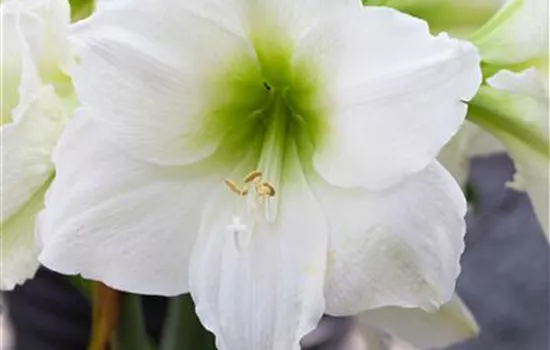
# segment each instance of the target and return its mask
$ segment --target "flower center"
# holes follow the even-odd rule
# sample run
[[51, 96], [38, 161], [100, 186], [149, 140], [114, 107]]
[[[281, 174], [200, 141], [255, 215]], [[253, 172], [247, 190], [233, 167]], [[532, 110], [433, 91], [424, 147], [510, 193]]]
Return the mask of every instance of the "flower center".
[[261, 133], [261, 142], [257, 143], [259, 151], [254, 163], [259, 170], [254, 170], [244, 176], [242, 180], [243, 186], [238, 185], [234, 180], [226, 179], [225, 184], [228, 189], [247, 203], [247, 213], [255, 217], [261, 216], [271, 222], [277, 217], [278, 205], [278, 198], [276, 188], [280, 187], [284, 170], [285, 155], [288, 143], [293, 141], [293, 135], [291, 131], [295, 124], [294, 116], [285, 103], [282, 95], [277, 90], [271, 88], [266, 82], [266, 87], [270, 92], [271, 98], [268, 104], [260, 110], [255, 112], [258, 116], [257, 131]]
[[208, 137], [223, 134], [225, 139], [219, 147], [218, 158], [231, 169], [239, 169], [237, 173], [224, 181], [228, 190], [227, 195], [233, 195], [236, 202], [233, 214], [242, 221], [242, 225], [227, 225], [238, 227], [240, 232], [245, 227], [252, 227], [257, 220], [266, 220], [271, 223], [277, 218], [280, 201], [285, 197], [284, 190], [292, 181], [285, 169], [291, 169], [286, 163], [297, 158], [288, 156], [289, 150], [294, 148], [298, 150], [300, 162], [310, 163], [312, 152], [326, 130], [325, 125], [326, 116], [318, 106], [319, 89], [317, 69], [308, 61], [292, 66], [292, 55], [286, 50], [278, 51], [283, 45], [273, 45], [273, 40], [255, 41], [255, 53], [238, 56], [208, 81], [211, 93], [207, 100], [213, 102], [205, 119], [206, 132], [202, 134]]

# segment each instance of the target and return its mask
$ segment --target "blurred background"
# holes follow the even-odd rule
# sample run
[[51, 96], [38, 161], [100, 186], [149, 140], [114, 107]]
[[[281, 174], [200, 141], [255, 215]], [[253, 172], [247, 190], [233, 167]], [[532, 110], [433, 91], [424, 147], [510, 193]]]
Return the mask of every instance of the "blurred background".
[[[507, 188], [505, 184], [512, 179], [513, 165], [505, 155], [473, 159], [469, 177], [468, 194], [472, 202], [468, 217], [467, 248], [462, 259], [462, 271], [457, 286], [458, 292], [473, 313], [481, 328], [481, 334], [476, 338], [452, 346], [447, 350], [550, 350], [550, 331], [549, 246], [538, 224], [526, 195]], [[3, 295], [1, 323], [1, 350], [86, 350], [89, 333], [91, 313], [89, 304], [85, 297], [64, 278], [50, 271], [40, 270], [35, 279], [9, 293]], [[327, 350], [367, 350], [366, 344], [352, 319], [325, 318], [316, 331], [303, 340], [304, 349]], [[153, 338], [158, 337], [163, 322], [166, 299], [149, 297], [144, 299], [148, 330]], [[387, 336], [382, 347], [391, 350], [412, 350], [409, 346]]]

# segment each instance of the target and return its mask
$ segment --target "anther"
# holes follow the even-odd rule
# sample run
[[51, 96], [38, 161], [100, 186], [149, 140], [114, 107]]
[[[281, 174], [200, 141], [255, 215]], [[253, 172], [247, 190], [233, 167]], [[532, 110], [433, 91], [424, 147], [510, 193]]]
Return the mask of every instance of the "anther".
[[254, 170], [244, 177], [243, 181], [245, 182], [243, 183], [249, 183], [257, 179], [261, 178], [262, 174], [262, 172], [258, 170]]
[[271, 197], [275, 196], [276, 191], [272, 184], [271, 184], [268, 182], [263, 182], [261, 186], [265, 190], [263, 191], [265, 195]]
[[239, 195], [241, 195], [241, 190], [238, 186], [233, 180], [227, 179], [225, 180], [224, 181], [225, 186], [226, 185], [229, 190]]
[[249, 190], [247, 186], [246, 186], [242, 188], [240, 192], [241, 197], [242, 196], [246, 196], [249, 192]]

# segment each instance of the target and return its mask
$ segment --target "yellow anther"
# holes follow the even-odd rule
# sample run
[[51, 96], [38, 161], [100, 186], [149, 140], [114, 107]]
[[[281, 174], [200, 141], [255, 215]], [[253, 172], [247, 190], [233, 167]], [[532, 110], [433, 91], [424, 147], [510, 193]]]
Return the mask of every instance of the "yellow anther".
[[239, 195], [241, 195], [241, 190], [238, 186], [233, 180], [227, 179], [225, 180], [224, 181], [225, 186], [226, 185], [229, 190]]
[[230, 191], [241, 196], [246, 196], [249, 194], [250, 190], [247, 184], [253, 182], [253, 188], [257, 197], [259, 197], [262, 202], [264, 198], [276, 196], [275, 195], [276, 192], [274, 186], [270, 183], [266, 181], [262, 181], [262, 172], [258, 170], [254, 170], [247, 175], [243, 180], [245, 184], [241, 189], [235, 181], [228, 179], [224, 180], [225, 184]]
[[243, 181], [245, 182], [243, 183], [249, 183], [257, 179], [261, 178], [262, 174], [262, 172], [258, 170], [254, 170], [244, 177]]
[[265, 195], [271, 197], [275, 196], [276, 191], [272, 184], [271, 184], [268, 182], [263, 182], [261, 186], [263, 188]]

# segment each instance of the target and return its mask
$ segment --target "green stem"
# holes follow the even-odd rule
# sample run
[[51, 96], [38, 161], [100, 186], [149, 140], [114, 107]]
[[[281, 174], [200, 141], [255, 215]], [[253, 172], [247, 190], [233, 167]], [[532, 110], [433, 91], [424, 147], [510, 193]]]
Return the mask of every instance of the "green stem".
[[516, 99], [517, 106], [526, 105], [521, 103], [517, 103], [518, 99], [522, 98], [529, 99], [525, 97], [512, 96], [508, 93], [491, 88], [487, 86], [482, 86], [473, 100], [469, 102], [468, 119], [500, 139], [505, 143], [507, 138], [513, 138], [523, 143], [533, 150], [548, 158], [550, 157], [550, 146], [548, 140], [537, 126], [529, 122], [520, 115], [526, 111], [514, 109], [513, 103], [510, 103], [511, 99]]
[[79, 275], [70, 275], [72, 276], [67, 276], [67, 278], [72, 285], [74, 287], [88, 300], [92, 300], [92, 282], [87, 280], [85, 280]]
[[153, 346], [147, 335], [141, 303], [141, 297], [137, 295], [125, 294], [122, 298], [121, 312], [116, 337], [116, 350], [153, 350]]
[[195, 313], [195, 309], [194, 304], [189, 294], [169, 299], [168, 315], [166, 319], [161, 342], [159, 350], [214, 350], [216, 349], [213, 335], [203, 328]]

